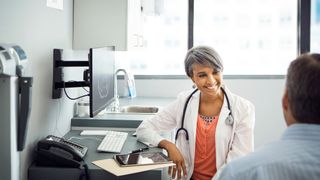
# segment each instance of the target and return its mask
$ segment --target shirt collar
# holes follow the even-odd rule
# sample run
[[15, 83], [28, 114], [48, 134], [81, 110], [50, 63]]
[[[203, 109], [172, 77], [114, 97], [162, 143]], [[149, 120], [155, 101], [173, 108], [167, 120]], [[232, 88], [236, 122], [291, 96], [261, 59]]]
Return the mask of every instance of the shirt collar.
[[315, 141], [319, 141], [320, 133], [320, 125], [314, 124], [296, 123], [297, 124], [293, 124], [288, 127], [287, 128], [284, 132], [281, 138], [281, 139], [286, 140], [306, 140]]

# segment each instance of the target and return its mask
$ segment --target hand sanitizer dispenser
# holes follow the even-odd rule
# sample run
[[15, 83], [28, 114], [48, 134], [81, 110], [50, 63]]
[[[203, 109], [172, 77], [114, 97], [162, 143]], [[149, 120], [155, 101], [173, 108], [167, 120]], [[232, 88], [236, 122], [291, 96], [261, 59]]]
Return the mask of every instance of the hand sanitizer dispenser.
[[25, 51], [19, 46], [14, 44], [0, 43], [0, 113], [1, 117], [0, 136], [1, 147], [0, 150], [0, 159], [7, 164], [0, 168], [1, 179], [17, 180], [21, 179], [20, 174], [20, 154], [24, 149], [26, 140], [28, 125], [31, 109], [31, 95], [33, 78], [25, 76], [25, 71], [28, 61]]
[[128, 72], [127, 72], [124, 77], [125, 82], [128, 89], [128, 96], [132, 98], [136, 97], [136, 90], [134, 78], [133, 74], [132, 74]]

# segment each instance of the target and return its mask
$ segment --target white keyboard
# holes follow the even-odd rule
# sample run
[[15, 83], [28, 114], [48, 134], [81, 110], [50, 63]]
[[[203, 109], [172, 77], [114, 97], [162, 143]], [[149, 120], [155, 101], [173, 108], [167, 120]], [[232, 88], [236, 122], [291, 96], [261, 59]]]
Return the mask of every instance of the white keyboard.
[[124, 132], [110, 131], [106, 131], [106, 134], [104, 138], [100, 144], [97, 149], [98, 151], [109, 152], [120, 153], [123, 146], [128, 135], [128, 133]]
[[81, 136], [86, 135], [104, 135], [108, 132], [105, 130], [83, 130], [80, 134]]

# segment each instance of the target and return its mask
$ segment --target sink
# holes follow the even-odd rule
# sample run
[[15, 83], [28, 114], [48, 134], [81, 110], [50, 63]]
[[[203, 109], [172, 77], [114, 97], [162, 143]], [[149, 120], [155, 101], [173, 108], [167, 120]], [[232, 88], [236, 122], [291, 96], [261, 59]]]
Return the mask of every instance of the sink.
[[111, 113], [124, 114], [154, 114], [158, 112], [160, 108], [155, 106], [149, 106], [133, 105], [130, 105], [126, 106], [121, 106], [119, 109], [119, 111], [107, 111], [107, 113]]
[[120, 112], [125, 113], [156, 113], [160, 110], [159, 109], [158, 107], [144, 106], [122, 106], [124, 107], [120, 107]]

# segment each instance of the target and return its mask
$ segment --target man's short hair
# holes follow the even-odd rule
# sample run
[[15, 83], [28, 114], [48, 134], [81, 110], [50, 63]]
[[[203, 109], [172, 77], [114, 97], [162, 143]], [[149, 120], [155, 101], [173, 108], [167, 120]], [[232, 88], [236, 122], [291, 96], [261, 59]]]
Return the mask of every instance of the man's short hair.
[[320, 54], [303, 54], [293, 61], [291, 63], [288, 69], [287, 76], [286, 85], [288, 92], [288, 96], [289, 106], [293, 116], [298, 122], [305, 123], [320, 124]]

